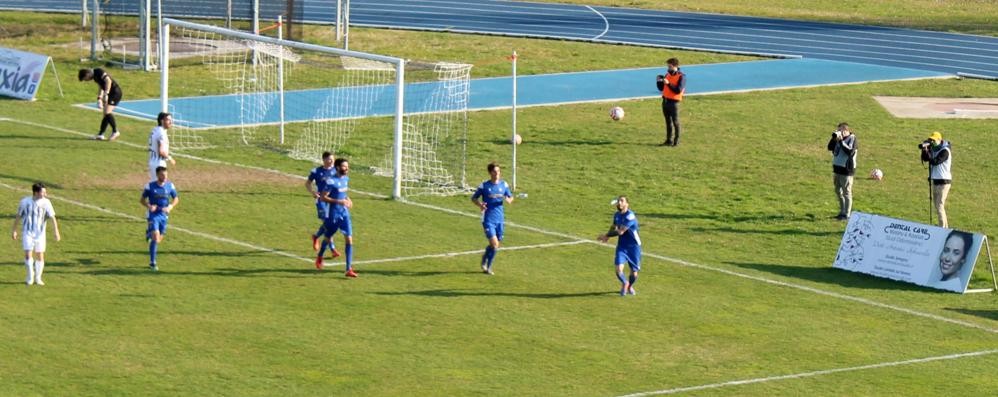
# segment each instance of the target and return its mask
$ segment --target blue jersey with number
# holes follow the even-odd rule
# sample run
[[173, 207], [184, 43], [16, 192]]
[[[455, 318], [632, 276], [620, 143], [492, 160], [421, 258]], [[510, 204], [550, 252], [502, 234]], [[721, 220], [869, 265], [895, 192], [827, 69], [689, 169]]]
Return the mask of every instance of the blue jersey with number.
[[615, 226], [627, 227], [627, 230], [621, 234], [618, 239], [618, 248], [625, 247], [641, 246], [641, 241], [638, 233], [639, 229], [638, 221], [633, 211], [629, 210], [623, 213], [619, 212], [615, 212], [613, 222]]
[[149, 218], [156, 216], [168, 216], [162, 209], [170, 205], [172, 199], [178, 197], [178, 193], [173, 183], [167, 180], [162, 186], [156, 180], [147, 184], [142, 194], [142, 198], [147, 199], [149, 203], [157, 206], [156, 210], [147, 212]]
[[[328, 169], [320, 165], [311, 171], [308, 177], [309, 182], [315, 182], [316, 186], [316, 190], [321, 196], [321, 192], [325, 190], [327, 177], [328, 178], [336, 175], [336, 170], [332, 166]], [[317, 210], [320, 218], [324, 218], [328, 216], [328, 203], [322, 201], [317, 198], [316, 203]]]
[[482, 218], [483, 222], [488, 223], [502, 223], [504, 220], [504, 199], [512, 196], [511, 190], [506, 182], [502, 180], [494, 183], [490, 180], [486, 180], [478, 187], [471, 199], [481, 199], [487, 206]]
[[[349, 182], [349, 177], [345, 175], [341, 176], [334, 174], [325, 179], [324, 192], [328, 192], [328, 196], [330, 199], [341, 200], [348, 198]], [[329, 203], [329, 218], [348, 217], [349, 215], [349, 210], [343, 204], [333, 203]]]

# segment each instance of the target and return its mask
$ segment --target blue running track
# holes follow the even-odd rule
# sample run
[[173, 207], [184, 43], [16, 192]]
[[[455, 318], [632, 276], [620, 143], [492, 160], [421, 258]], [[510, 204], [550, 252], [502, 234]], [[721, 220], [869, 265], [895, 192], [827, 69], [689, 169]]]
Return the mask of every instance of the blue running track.
[[[698, 95], [836, 84], [847, 84], [860, 82], [953, 77], [947, 73], [845, 62], [808, 59], [790, 59], [685, 66], [684, 70], [690, 77], [687, 88], [687, 95]], [[634, 69], [522, 76], [518, 80], [518, 105], [531, 106], [589, 102], [604, 102], [659, 97], [655, 84], [655, 75], [663, 73], [665, 68]], [[234, 95], [171, 98], [171, 111], [177, 114], [178, 123], [195, 128], [227, 127], [239, 124], [239, 97]], [[510, 77], [471, 80], [469, 108], [473, 110], [506, 108], [511, 106], [512, 84]], [[159, 99], [122, 101], [117, 109], [118, 113], [153, 120], [159, 109]], [[287, 102], [321, 104], [327, 96], [340, 95], [351, 88], [286, 92]], [[406, 87], [407, 97], [405, 107], [407, 112], [423, 112], [428, 102], [426, 86], [437, 83], [417, 83]], [[384, 86], [379, 89], [378, 98], [366, 116], [391, 115], [393, 110], [394, 87]], [[315, 118], [315, 108], [287, 107], [285, 117], [287, 121], [304, 121]], [[274, 107], [258, 123], [276, 123], [280, 117]], [[356, 114], [332, 114], [329, 118], [364, 116]], [[85, 106], [96, 109], [91, 103]]]

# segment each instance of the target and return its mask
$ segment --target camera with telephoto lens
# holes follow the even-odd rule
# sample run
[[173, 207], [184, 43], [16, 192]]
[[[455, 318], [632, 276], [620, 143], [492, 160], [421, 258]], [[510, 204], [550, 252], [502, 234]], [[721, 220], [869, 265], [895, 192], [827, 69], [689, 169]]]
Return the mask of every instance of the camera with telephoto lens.
[[926, 140], [918, 144], [918, 148], [921, 149], [926, 149], [930, 147], [934, 142], [930, 139], [926, 139]]

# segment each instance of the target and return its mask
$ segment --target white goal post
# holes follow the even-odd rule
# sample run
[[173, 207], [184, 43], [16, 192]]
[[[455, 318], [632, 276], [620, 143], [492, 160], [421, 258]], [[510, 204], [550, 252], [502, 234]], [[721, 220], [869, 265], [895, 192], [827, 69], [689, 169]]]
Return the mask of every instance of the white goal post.
[[[161, 93], [160, 102], [161, 111], [170, 111], [170, 29], [179, 28], [214, 34], [229, 40], [241, 40], [251, 46], [261, 43], [279, 48], [278, 53], [283, 54], [286, 49], [305, 51], [341, 57], [359, 58], [390, 65], [395, 69], [393, 131], [392, 160], [392, 198], [402, 199], [403, 167], [403, 151], [405, 76], [406, 60], [399, 58], [340, 49], [311, 44], [278, 39], [214, 26], [200, 24], [169, 18], [163, 18], [160, 28], [160, 89]], [[285, 62], [282, 58], [278, 62]]]

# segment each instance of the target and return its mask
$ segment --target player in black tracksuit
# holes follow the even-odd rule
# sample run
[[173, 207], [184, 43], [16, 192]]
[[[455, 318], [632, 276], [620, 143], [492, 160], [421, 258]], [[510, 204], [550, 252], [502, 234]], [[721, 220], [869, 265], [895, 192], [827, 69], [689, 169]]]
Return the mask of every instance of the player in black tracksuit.
[[117, 128], [115, 119], [112, 113], [115, 108], [120, 102], [122, 98], [122, 91], [117, 82], [110, 77], [110, 75], [100, 68], [93, 69], [80, 69], [78, 75], [79, 81], [86, 81], [93, 80], [99, 87], [98, 98], [98, 107], [103, 110], [103, 116], [99, 133], [93, 138], [101, 141], [105, 139], [104, 135], [109, 124], [113, 130], [109, 140], [114, 140], [118, 138], [120, 134]]

